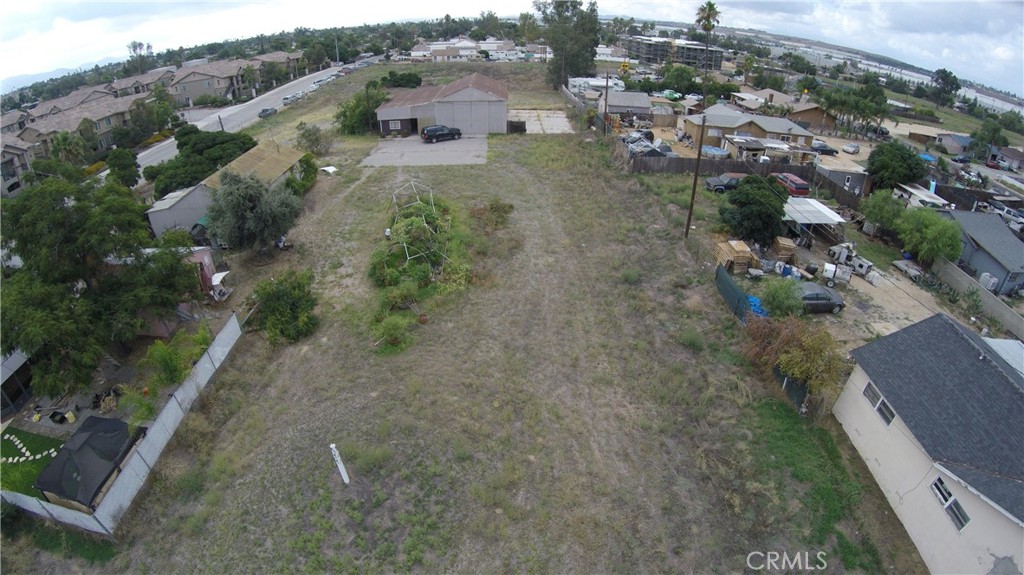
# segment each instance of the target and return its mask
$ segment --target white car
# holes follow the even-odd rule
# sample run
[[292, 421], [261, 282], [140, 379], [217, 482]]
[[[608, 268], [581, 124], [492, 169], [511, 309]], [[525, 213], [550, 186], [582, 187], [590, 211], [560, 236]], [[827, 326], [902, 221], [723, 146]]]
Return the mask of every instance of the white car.
[[858, 154], [860, 150], [860, 145], [853, 143], [848, 143], [842, 147], [842, 151], [847, 153], [854, 154]]

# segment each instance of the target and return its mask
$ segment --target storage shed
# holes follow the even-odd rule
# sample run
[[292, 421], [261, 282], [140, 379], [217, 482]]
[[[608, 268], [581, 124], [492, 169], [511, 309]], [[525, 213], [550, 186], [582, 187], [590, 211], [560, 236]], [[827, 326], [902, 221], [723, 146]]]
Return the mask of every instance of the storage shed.
[[40, 473], [34, 485], [40, 490], [46, 500], [59, 505], [87, 513], [91, 513], [99, 503], [107, 488], [120, 472], [122, 463], [134, 449], [139, 439], [145, 435], [146, 428], [138, 427], [133, 432], [125, 422], [115, 419], [92, 416], [84, 420], [78, 430], [61, 448], [54, 459]]
[[504, 83], [479, 73], [475, 73], [448, 84], [440, 86], [424, 86], [412, 90], [393, 90], [391, 99], [376, 109], [379, 131], [385, 135], [416, 135], [424, 127], [437, 124], [458, 128], [466, 135], [484, 135], [492, 133], [507, 133], [507, 115], [508, 89]]
[[207, 213], [211, 199], [211, 188], [202, 183], [170, 193], [154, 203], [147, 213], [154, 234], [159, 238], [169, 229], [182, 229], [188, 231]]

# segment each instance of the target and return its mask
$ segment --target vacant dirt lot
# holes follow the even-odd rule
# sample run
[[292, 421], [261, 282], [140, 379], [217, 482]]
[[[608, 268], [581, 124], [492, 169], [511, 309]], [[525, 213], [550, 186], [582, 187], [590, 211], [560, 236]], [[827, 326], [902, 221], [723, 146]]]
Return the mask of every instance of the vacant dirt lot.
[[[738, 353], [742, 334], [713, 288], [709, 227], [715, 222], [702, 211], [690, 239], [683, 241], [677, 206], [665, 204], [613, 165], [608, 144], [584, 135], [491, 136], [485, 166], [360, 167], [377, 139], [345, 138], [324, 162], [341, 168], [309, 191], [298, 227], [289, 235], [296, 247], [267, 266], [251, 266], [243, 253], [232, 255], [232, 278], [239, 303], [257, 281], [289, 268], [314, 270], [321, 324], [313, 336], [293, 346], [270, 348], [260, 334], [248, 334], [158, 466], [153, 483], [126, 518], [120, 534], [119, 554], [110, 564], [93, 566], [36, 554], [24, 560], [25, 572], [449, 572], [694, 573], [743, 571], [750, 551], [808, 550], [809, 517], [819, 513], [802, 483], [769, 475], [757, 453], [764, 440], [751, 430], [756, 405], [777, 393], [775, 382], [758, 377]], [[413, 181], [453, 207], [454, 217], [468, 218], [472, 207], [496, 198], [515, 205], [508, 228], [470, 241], [477, 260], [471, 288], [422, 305], [430, 320], [414, 329], [414, 345], [398, 355], [380, 355], [369, 327], [379, 296], [367, 277], [368, 257], [388, 222], [391, 193]], [[869, 533], [886, 572], [913, 573], [925, 570], [898, 523], [888, 516], [864, 466], [847, 454], [849, 471], [864, 487], [862, 504], [839, 527], [856, 543]], [[353, 482], [344, 486], [327, 446], [338, 444]], [[516, 96], [534, 108], [544, 94]], [[279, 122], [296, 123], [299, 112], [288, 111]], [[832, 538], [809, 551], [834, 549]], [[837, 556], [828, 572], [844, 572]]]

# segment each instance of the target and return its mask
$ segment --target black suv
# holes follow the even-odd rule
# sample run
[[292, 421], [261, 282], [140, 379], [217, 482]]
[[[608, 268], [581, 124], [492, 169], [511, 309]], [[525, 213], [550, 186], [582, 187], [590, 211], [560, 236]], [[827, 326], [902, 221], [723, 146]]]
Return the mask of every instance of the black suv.
[[434, 125], [425, 127], [421, 131], [421, 137], [424, 142], [434, 143], [441, 140], [451, 140], [461, 138], [461, 130], [457, 128], [451, 128], [441, 125]]

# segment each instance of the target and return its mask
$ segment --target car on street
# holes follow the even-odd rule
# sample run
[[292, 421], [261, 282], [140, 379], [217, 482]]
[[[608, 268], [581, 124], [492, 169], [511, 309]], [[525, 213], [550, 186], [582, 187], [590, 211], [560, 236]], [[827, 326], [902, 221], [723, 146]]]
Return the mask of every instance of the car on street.
[[989, 159], [985, 163], [986, 167], [998, 170], [1001, 169], [1000, 163], [998, 161]]
[[424, 142], [435, 143], [438, 141], [460, 139], [462, 134], [460, 128], [452, 128], [442, 125], [432, 125], [426, 127], [421, 130], [421, 137]]
[[748, 175], [744, 173], [723, 173], [721, 175], [709, 178], [704, 183], [705, 189], [719, 193], [723, 193], [737, 188], [741, 180]]
[[802, 300], [805, 311], [809, 313], [839, 313], [845, 306], [844, 300], [841, 294], [833, 289], [821, 285], [814, 282], [804, 281], [799, 283], [800, 292], [802, 295]]
[[270, 117], [278, 112], [277, 108], [269, 107], [267, 108], [263, 108], [258, 114], [258, 118], [264, 119]]
[[851, 154], [858, 154], [860, 151], [860, 145], [853, 143], [847, 143], [842, 147], [842, 151]]
[[829, 155], [834, 156], [838, 154], [838, 150], [829, 146], [826, 142], [818, 140], [813, 140], [811, 145], [811, 149], [820, 154], [825, 155]]
[[966, 164], [970, 163], [971, 160], [969, 156], [963, 154], [959, 154], [952, 157], [951, 161], [955, 163]]

